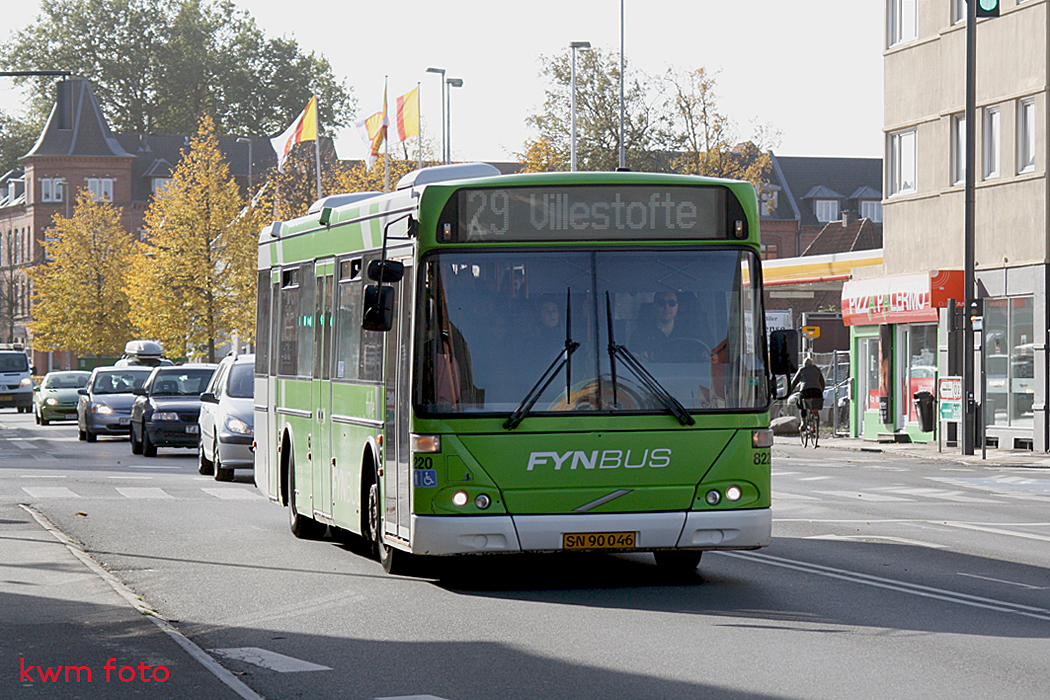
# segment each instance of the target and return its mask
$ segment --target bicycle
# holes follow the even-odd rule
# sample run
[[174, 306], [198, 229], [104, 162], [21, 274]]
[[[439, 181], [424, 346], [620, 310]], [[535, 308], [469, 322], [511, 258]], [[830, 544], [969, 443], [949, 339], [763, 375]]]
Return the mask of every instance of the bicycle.
[[802, 408], [801, 415], [800, 436], [803, 448], [811, 440], [814, 448], [818, 448], [820, 419], [819, 412], [821, 399], [819, 398], [804, 398], [801, 402]]

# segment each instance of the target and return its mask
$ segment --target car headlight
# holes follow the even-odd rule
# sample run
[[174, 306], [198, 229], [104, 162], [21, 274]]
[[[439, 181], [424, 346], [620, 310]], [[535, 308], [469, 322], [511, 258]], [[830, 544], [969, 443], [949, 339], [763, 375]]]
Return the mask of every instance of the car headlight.
[[154, 412], [149, 420], [154, 421], [176, 421], [180, 420], [178, 413], [174, 412]]
[[253, 435], [253, 426], [233, 416], [226, 418], [225, 428], [231, 432], [246, 435]]
[[21, 379], [20, 383], [20, 387], [28, 387], [33, 385], [33, 381], [30, 377], [26, 377]]
[[92, 407], [92, 411], [95, 413], [105, 415], [110, 415], [114, 413], [113, 408], [108, 405], [104, 404], [94, 404]]
[[59, 401], [54, 397], [50, 397], [45, 400], [46, 405], [53, 406], [58, 405]]

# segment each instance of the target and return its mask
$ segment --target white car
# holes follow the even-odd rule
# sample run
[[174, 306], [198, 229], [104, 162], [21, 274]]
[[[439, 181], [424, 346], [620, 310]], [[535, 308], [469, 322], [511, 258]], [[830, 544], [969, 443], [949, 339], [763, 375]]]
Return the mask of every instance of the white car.
[[199, 418], [200, 433], [199, 454], [199, 472], [204, 475], [214, 474], [215, 479], [221, 481], [232, 480], [236, 469], [254, 468], [253, 439], [253, 406], [254, 354], [227, 357], [222, 360], [205, 392], [200, 395], [201, 407]]

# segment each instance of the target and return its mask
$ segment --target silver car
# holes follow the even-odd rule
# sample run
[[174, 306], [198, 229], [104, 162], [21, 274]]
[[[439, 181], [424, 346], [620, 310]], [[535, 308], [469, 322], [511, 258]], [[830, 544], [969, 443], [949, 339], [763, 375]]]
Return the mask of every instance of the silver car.
[[135, 399], [134, 390], [142, 387], [152, 371], [151, 367], [99, 367], [93, 371], [86, 387], [78, 390], [79, 398], [77, 406], [78, 438], [94, 443], [99, 435], [128, 435], [130, 430], [131, 409]]
[[254, 368], [254, 354], [227, 357], [222, 360], [205, 392], [201, 394], [199, 461], [199, 473], [206, 475], [213, 474], [216, 480], [225, 481], [232, 480], [235, 469], [254, 468], [253, 394]]

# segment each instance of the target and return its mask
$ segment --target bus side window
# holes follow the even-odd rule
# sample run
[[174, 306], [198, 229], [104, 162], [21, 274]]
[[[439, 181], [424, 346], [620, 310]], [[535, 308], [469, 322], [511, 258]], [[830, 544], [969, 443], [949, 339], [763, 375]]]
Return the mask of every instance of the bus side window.
[[[377, 382], [382, 381], [382, 366], [385, 334], [381, 332], [361, 330], [361, 317], [357, 316], [356, 327], [360, 333], [359, 376], [360, 380]], [[363, 278], [359, 276], [350, 285], [351, 293], [356, 295], [359, 302], [363, 301]], [[374, 254], [364, 261], [365, 268], [372, 259], [379, 258]]]
[[335, 329], [336, 335], [332, 369], [332, 376], [337, 379], [346, 379], [355, 380], [359, 378], [362, 334], [361, 323], [361, 280], [360, 276], [361, 262], [359, 258], [351, 261], [344, 261], [341, 265], [341, 271], [337, 302], [335, 306]]

